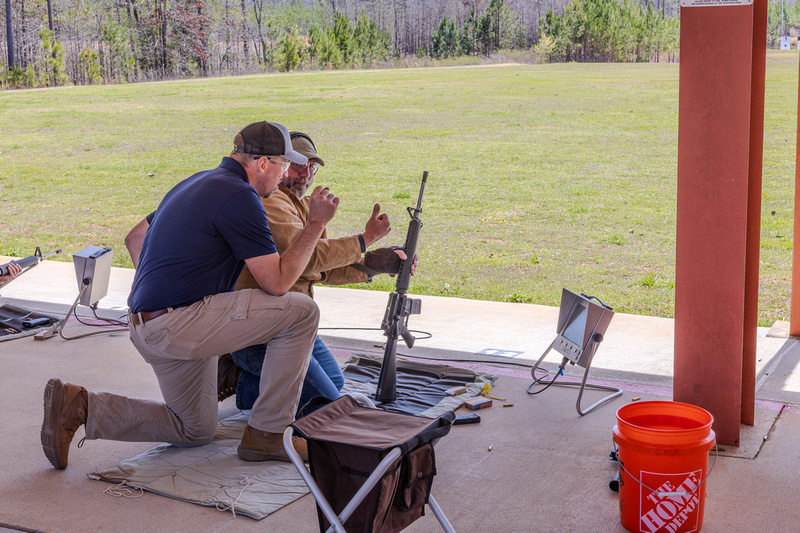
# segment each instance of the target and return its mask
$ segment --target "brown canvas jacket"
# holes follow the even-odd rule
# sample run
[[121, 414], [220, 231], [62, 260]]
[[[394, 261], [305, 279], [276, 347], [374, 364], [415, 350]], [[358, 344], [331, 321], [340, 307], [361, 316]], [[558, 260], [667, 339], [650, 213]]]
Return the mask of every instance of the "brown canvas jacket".
[[[313, 252], [305, 271], [290, 290], [294, 292], [300, 292], [313, 298], [313, 284], [318, 283], [336, 285], [367, 282], [370, 278], [364, 273], [349, 266], [360, 261], [362, 256], [358, 236], [354, 236], [332, 239], [327, 239], [327, 232], [324, 231]], [[307, 221], [309, 213], [308, 198], [300, 200], [287, 188], [281, 184], [271, 198], [262, 199], [267, 215], [269, 224], [278, 253], [284, 253], [299, 237]], [[236, 284], [236, 290], [248, 288], [260, 288], [246, 265]]]

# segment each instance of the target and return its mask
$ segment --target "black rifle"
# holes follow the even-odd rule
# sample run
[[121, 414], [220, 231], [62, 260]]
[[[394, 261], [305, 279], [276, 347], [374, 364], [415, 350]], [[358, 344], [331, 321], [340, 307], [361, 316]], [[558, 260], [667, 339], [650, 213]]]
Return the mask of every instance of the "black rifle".
[[63, 251], [59, 249], [49, 253], [42, 255], [40, 248], [36, 247], [34, 255], [10, 262], [0, 266], [0, 276], [4, 276], [9, 274], [8, 266], [12, 263], [17, 264], [21, 268], [23, 273], [37, 265], [45, 258], [62, 252]]
[[424, 170], [420, 191], [416, 208], [408, 207], [408, 212], [411, 217], [405, 243], [403, 249], [407, 257], [402, 261], [398, 274], [396, 284], [396, 292], [390, 294], [382, 324], [382, 328], [387, 338], [385, 348], [383, 360], [375, 397], [377, 402], [387, 402], [396, 400], [396, 361], [398, 337], [402, 337], [408, 347], [412, 349], [415, 339], [407, 329], [408, 317], [412, 314], [421, 314], [421, 300], [408, 298], [406, 294], [410, 284], [411, 272], [415, 257], [419, 232], [422, 226], [419, 216], [427, 178], [428, 172]]

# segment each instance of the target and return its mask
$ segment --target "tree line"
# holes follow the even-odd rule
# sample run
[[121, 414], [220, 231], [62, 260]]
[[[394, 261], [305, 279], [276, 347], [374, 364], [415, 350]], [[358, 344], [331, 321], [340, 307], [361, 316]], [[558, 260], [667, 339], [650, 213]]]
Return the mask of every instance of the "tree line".
[[[548, 9], [539, 21], [533, 51], [541, 61], [618, 61], [622, 62], [672, 60], [675, 56], [679, 42], [679, 22], [677, 17], [666, 15], [665, 6], [660, 11], [649, 1], [643, 6], [628, 0], [571, 0], [559, 14], [553, 9]], [[488, 55], [497, 50], [527, 47], [528, 37], [518, 15], [500, 0], [491, 0], [481, 16], [473, 8], [460, 25], [454, 20], [443, 19], [431, 36], [429, 52], [433, 58], [442, 58], [477, 53]]]
[[652, 61], [673, 59], [678, 44], [678, 0], [398, 0], [7, 0], [0, 7], [6, 30], [0, 40], [0, 87], [22, 87], [129, 82], [201, 76], [216, 76], [280, 70], [380, 67], [396, 65], [411, 57], [439, 59], [463, 56], [488, 56], [500, 50], [521, 50], [542, 61]]
[[780, 48], [780, 36], [791, 36], [796, 37], [800, 36], [800, 5], [795, 1], [794, 3], [782, 2], [771, 2], [768, 7], [767, 45], [772, 48]]
[[548, 57], [550, 61], [584, 61], [623, 62], [672, 60], [679, 49], [679, 19], [672, 17], [666, 17], [656, 11], [650, 2], [644, 7], [627, 0], [573, 0], [567, 5], [563, 14], [559, 16], [548, 11], [541, 24], [541, 36], [535, 47], [542, 56]]

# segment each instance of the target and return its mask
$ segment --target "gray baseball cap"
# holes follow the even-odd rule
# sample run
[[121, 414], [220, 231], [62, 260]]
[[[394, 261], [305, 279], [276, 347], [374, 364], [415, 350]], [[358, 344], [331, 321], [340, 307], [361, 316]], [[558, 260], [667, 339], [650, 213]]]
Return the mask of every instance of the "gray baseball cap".
[[264, 121], [249, 124], [234, 137], [234, 152], [263, 156], [280, 156], [294, 163], [306, 164], [308, 158], [293, 149], [288, 129], [280, 124]]

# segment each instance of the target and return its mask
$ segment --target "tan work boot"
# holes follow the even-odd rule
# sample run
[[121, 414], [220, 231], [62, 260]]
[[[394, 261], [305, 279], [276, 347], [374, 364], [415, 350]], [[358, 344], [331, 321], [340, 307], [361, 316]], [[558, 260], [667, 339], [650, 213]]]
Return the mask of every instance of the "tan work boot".
[[69, 446], [77, 429], [86, 422], [88, 410], [88, 391], [83, 387], [67, 383], [58, 379], [49, 379], [44, 391], [44, 417], [41, 432], [41, 443], [45, 454], [53, 466], [58, 469], [65, 469], [68, 465]]
[[237, 385], [242, 369], [236, 365], [230, 353], [218, 357], [218, 401], [222, 401], [236, 393]]
[[[261, 431], [253, 428], [247, 425], [244, 432], [240, 446], [238, 448], [238, 454], [240, 458], [246, 461], [280, 461], [289, 462], [291, 461], [283, 446], [283, 433], [270, 433]], [[307, 452], [307, 444], [304, 438], [298, 437], [293, 437], [293, 445], [303, 461], [307, 461], [308, 457]]]

